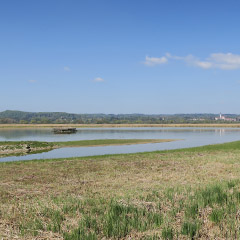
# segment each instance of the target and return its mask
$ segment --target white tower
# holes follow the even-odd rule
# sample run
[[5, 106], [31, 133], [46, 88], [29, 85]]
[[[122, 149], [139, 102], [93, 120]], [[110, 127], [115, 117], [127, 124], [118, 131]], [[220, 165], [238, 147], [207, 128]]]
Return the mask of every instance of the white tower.
[[220, 111], [220, 119], [222, 119], [222, 115]]

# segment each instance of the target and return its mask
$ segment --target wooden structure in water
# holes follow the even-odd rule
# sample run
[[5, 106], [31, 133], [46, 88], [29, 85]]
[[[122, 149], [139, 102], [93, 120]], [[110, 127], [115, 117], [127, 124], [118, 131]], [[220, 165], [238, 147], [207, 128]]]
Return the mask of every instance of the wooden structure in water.
[[76, 133], [77, 131], [77, 129], [75, 128], [54, 128], [53, 131], [55, 134], [67, 134]]

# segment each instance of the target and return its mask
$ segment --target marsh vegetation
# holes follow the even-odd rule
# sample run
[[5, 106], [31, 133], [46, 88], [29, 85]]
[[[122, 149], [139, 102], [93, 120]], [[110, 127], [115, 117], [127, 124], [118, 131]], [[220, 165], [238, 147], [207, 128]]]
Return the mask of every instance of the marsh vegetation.
[[238, 239], [240, 235], [239, 229], [240, 221], [240, 142], [233, 142], [224, 144], [188, 149], [132, 154], [100, 156], [58, 160], [48, 160], [5, 163], [0, 163], [0, 236], [4, 238], [32, 239], [36, 237], [43, 239], [160, 239]]

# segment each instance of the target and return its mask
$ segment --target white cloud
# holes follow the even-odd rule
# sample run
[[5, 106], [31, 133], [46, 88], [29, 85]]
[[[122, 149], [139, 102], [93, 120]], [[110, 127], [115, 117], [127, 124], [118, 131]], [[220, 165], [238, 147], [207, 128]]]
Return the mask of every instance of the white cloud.
[[70, 67], [66, 66], [64, 66], [64, 71], [68, 72], [71, 71]]
[[38, 81], [36, 80], [32, 80], [34, 79], [27, 81], [30, 83], [36, 83]]
[[149, 66], [153, 66], [161, 64], [164, 64], [168, 62], [167, 56], [166, 58], [165, 56], [161, 57], [157, 58], [159, 57], [152, 57], [146, 56], [146, 58], [144, 64]]
[[196, 60], [194, 63], [194, 65], [204, 69], [208, 69], [213, 67], [213, 64], [210, 62], [204, 61], [200, 61]]
[[100, 77], [98, 77], [93, 80], [96, 82], [104, 82], [104, 79]]
[[230, 53], [225, 53], [227, 54], [221, 53], [214, 53], [210, 55], [209, 61], [213, 62], [214, 66], [218, 68], [226, 70], [239, 69], [240, 67], [240, 55], [238, 55]]
[[[168, 53], [166, 53], [166, 55], [162, 57], [158, 58], [152, 58], [154, 59], [162, 59], [164, 64], [166, 61], [171, 60], [183, 61], [189, 65], [199, 67], [203, 69], [216, 69], [229, 70], [240, 69], [240, 55], [229, 53], [213, 53], [209, 55], [210, 56], [202, 60], [192, 55], [188, 55], [183, 57], [179, 56], [175, 56]], [[153, 66], [157, 64], [160, 64], [161, 61], [159, 60], [159, 63], [153, 63], [158, 60], [154, 60], [152, 64], [150, 60], [148, 64], [144, 64]], [[146, 57], [146, 61], [147, 63], [147, 59]], [[153, 59], [151, 58], [150, 58], [148, 59]]]
[[209, 57], [203, 60], [200, 60], [196, 58], [194, 59], [193, 64], [194, 65], [201, 68], [206, 69], [210, 69], [212, 68], [226, 70], [240, 69], [240, 55], [238, 55], [230, 53], [211, 53]]

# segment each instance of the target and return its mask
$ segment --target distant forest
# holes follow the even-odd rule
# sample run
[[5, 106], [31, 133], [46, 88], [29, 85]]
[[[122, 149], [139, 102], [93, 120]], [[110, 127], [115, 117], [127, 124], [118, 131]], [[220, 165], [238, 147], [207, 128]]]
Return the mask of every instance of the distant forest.
[[[220, 115], [214, 114], [174, 114], [170, 115], [166, 114], [155, 114], [151, 115], [143, 114], [74, 114], [62, 112], [28, 112], [7, 110], [7, 111], [0, 112], [0, 124], [12, 124], [16, 123], [25, 124], [68, 124], [70, 123], [75, 124], [153, 124], [186, 123], [204, 123], [221, 122], [221, 120], [217, 121], [214, 119]], [[237, 119], [238, 123], [240, 120], [240, 115], [230, 114], [224, 114], [224, 116]]]

